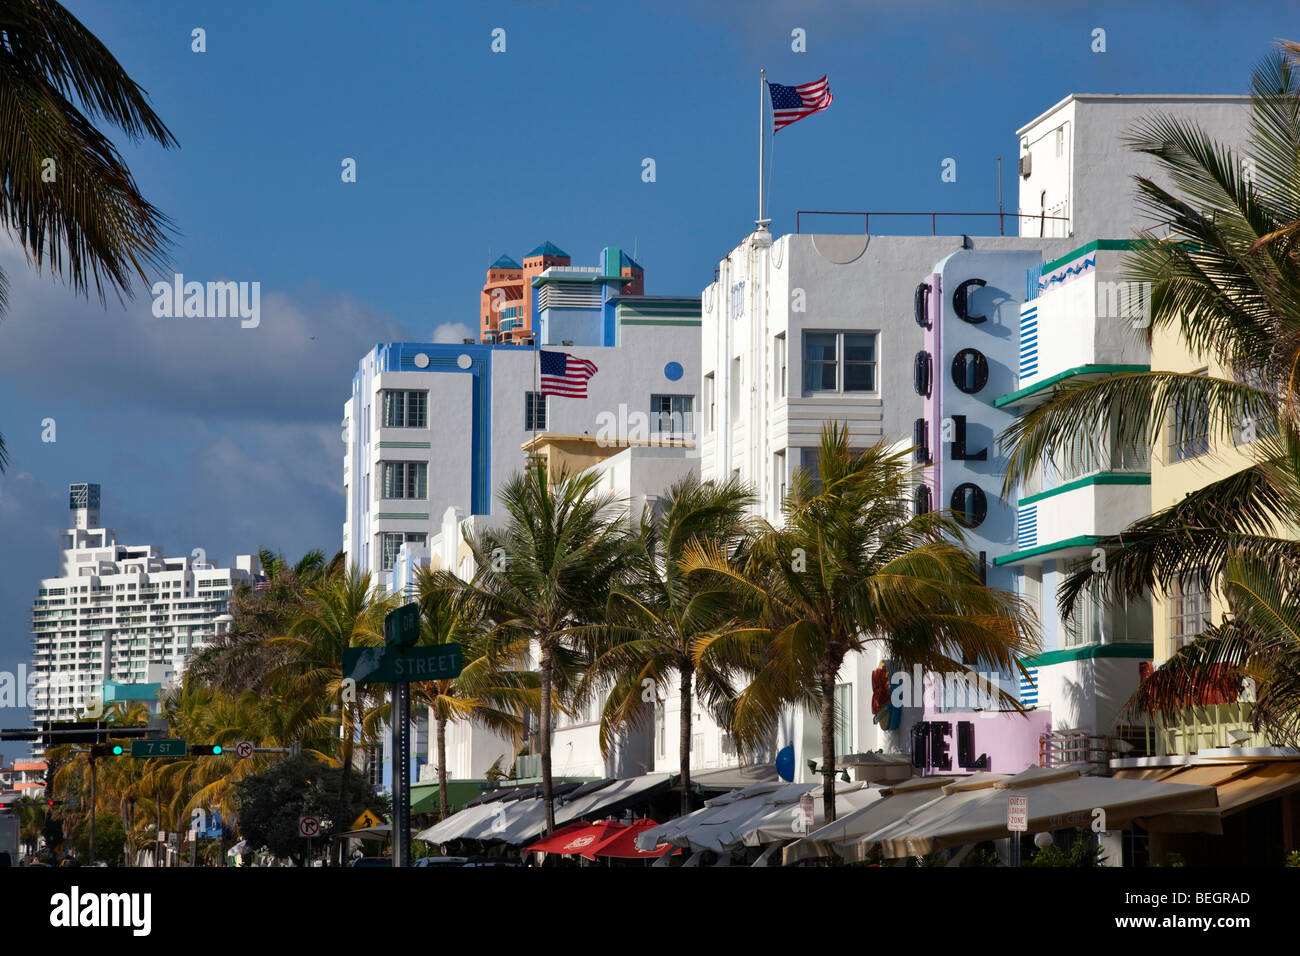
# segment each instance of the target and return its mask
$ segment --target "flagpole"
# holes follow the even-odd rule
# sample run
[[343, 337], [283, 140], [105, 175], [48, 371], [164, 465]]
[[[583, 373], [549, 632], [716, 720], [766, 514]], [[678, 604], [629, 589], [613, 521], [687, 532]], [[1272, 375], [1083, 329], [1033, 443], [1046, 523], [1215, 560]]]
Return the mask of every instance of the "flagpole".
[[765, 225], [764, 212], [764, 172], [765, 156], [764, 97], [766, 82], [765, 69], [760, 69], [760, 99], [759, 146], [758, 209], [758, 218], [756, 222], [756, 227], [761, 229]]

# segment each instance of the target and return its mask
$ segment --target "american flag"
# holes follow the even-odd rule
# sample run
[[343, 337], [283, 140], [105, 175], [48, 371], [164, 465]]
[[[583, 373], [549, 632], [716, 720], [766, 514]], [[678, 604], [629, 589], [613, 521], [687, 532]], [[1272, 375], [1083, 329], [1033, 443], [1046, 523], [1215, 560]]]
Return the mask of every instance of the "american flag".
[[790, 124], [811, 114], [828, 108], [833, 99], [826, 75], [817, 81], [797, 86], [785, 86], [773, 83], [768, 83], [771, 96], [775, 132]]
[[587, 398], [587, 380], [597, 372], [597, 367], [591, 361], [579, 358], [563, 352], [550, 352], [542, 350], [540, 354], [540, 382], [541, 394], [568, 397]]

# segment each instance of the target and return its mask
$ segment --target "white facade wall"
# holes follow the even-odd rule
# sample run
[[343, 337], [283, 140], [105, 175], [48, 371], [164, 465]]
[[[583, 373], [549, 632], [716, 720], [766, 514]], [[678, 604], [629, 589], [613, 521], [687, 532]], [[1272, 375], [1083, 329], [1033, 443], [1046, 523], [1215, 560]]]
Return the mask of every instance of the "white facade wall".
[[1151, 177], [1167, 186], [1153, 158], [1133, 152], [1123, 141], [1133, 124], [1156, 113], [1198, 123], [1215, 139], [1236, 146], [1244, 142], [1249, 116], [1249, 96], [1224, 95], [1073, 95], [1065, 98], [1018, 131], [1021, 156], [1030, 155], [1031, 174], [1020, 178], [1019, 211], [1023, 216], [1065, 216], [1067, 223], [1022, 217], [1019, 230], [1022, 236], [1073, 236], [1083, 242], [1096, 238], [1131, 239], [1137, 229], [1151, 225], [1134, 204], [1134, 175]]

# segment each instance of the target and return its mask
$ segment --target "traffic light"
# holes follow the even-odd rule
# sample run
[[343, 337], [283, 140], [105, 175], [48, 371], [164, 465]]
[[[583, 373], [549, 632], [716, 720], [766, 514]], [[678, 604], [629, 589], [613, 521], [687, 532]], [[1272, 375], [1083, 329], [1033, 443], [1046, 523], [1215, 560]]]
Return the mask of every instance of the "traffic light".
[[91, 746], [90, 750], [90, 754], [92, 758], [112, 756], [121, 756], [124, 752], [123, 746], [119, 744], [96, 744]]
[[224, 748], [220, 745], [192, 745], [189, 751], [191, 756], [206, 755], [221, 755]]

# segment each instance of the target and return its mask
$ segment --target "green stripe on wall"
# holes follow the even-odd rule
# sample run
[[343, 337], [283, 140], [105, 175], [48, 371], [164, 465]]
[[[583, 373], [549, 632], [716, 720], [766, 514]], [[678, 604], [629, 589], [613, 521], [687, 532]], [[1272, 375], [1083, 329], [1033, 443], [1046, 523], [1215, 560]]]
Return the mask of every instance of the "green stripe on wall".
[[994, 565], [999, 566], [1020, 562], [1040, 555], [1071, 548], [1094, 545], [1100, 541], [1105, 540], [1103, 536], [1093, 535], [1081, 535], [1072, 538], [1008, 554], [994, 559]]
[[1020, 499], [1017, 505], [1025, 505], [1091, 485], [1147, 485], [1151, 483], [1150, 473], [1116, 473], [1104, 472], [1074, 480], [1055, 488]]
[[1150, 372], [1150, 365], [1098, 364], [1072, 367], [1038, 382], [994, 400], [994, 406], [1000, 408], [1014, 404], [1033, 394], [1048, 388], [1067, 378], [1088, 374], [1113, 374]]
[[702, 324], [700, 320], [681, 320], [659, 319], [621, 319], [619, 324], [626, 325], [643, 325], [666, 326], [691, 326], [698, 327]]
[[1027, 667], [1039, 667], [1079, 660], [1107, 658], [1151, 659], [1153, 655], [1153, 643], [1114, 643], [1110, 644], [1087, 645], [1080, 647], [1052, 651], [1021, 659], [1021, 663]]
[[430, 442], [412, 442], [390, 441], [380, 441], [377, 447], [384, 448], [418, 448], [427, 449], [431, 448]]
[[1087, 244], [1043, 266], [1041, 274], [1045, 275], [1076, 259], [1096, 250], [1124, 251], [1138, 248], [1139, 242], [1134, 240], [1098, 240]]

